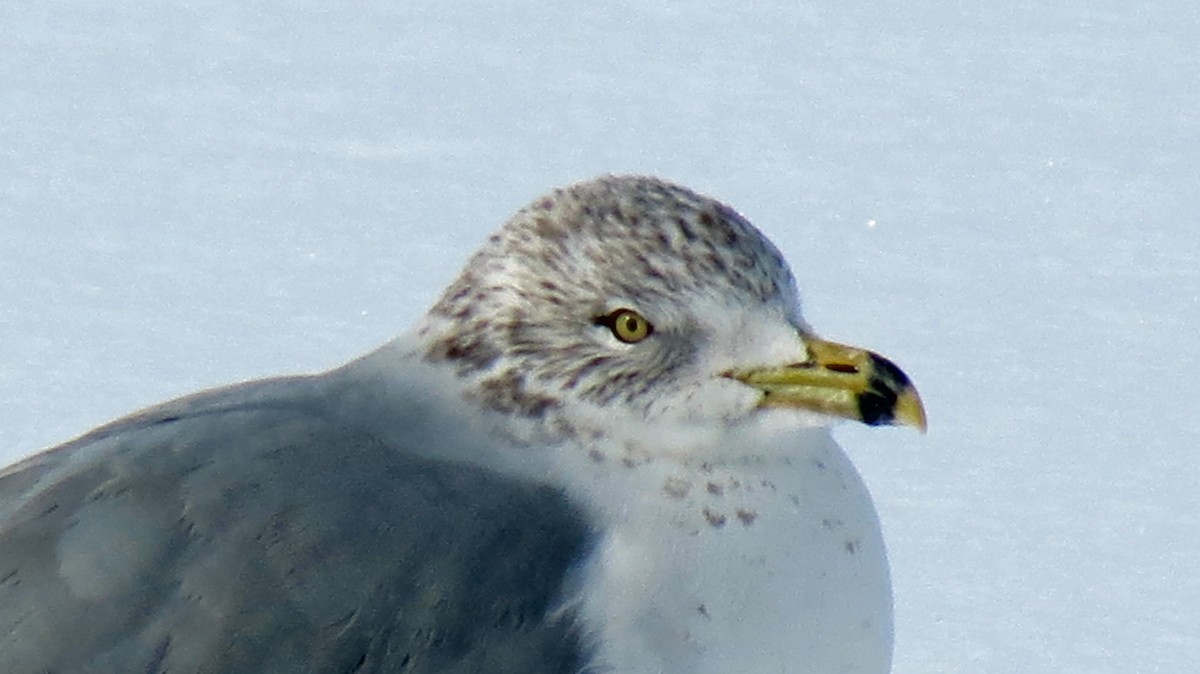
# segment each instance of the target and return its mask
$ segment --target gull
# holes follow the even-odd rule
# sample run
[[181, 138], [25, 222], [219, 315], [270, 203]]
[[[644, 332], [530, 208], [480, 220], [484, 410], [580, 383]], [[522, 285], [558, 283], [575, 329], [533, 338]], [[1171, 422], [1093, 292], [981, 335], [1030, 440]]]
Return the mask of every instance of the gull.
[[326, 373], [266, 379], [198, 393], [132, 414], [0, 471], [0, 672], [473, 672], [570, 673], [887, 672], [892, 652], [892, 594], [879, 520], [863, 481], [828, 431], [835, 419], [926, 427], [922, 402], [902, 370], [876, 353], [819, 339], [802, 317], [794, 277], [780, 252], [740, 214], [716, 200], [650, 176], [605, 176], [554, 191], [525, 207], [492, 236], [412, 330], [359, 359]]

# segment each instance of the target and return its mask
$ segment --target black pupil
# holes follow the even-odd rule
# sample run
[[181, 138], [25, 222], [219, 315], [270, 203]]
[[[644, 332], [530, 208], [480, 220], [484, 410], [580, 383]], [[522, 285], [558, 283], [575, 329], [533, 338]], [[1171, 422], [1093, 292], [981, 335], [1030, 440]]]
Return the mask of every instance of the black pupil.
[[637, 332], [638, 326], [638, 319], [634, 316], [626, 316], [625, 321], [625, 327], [628, 332], [632, 333]]

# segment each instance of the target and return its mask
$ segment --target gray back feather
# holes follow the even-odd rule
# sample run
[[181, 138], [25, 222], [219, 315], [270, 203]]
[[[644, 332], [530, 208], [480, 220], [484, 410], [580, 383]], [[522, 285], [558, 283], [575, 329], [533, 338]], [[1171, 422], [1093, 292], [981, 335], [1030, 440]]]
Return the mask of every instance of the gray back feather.
[[0, 670], [9, 674], [52, 672], [578, 672], [584, 667], [586, 649], [571, 614], [552, 617], [567, 570], [585, 554], [590, 534], [579, 512], [556, 489], [519, 482], [474, 468], [418, 457], [404, 448], [391, 446], [331, 415], [321, 378], [266, 382], [194, 396], [118, 422], [0, 473], [0, 506], [10, 509], [0, 526]]

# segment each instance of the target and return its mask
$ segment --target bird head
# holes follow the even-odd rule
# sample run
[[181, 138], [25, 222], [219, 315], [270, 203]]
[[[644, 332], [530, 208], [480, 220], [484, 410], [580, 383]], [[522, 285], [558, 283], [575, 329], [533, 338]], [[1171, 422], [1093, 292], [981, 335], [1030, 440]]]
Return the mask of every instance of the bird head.
[[869, 351], [822, 340], [804, 323], [794, 277], [780, 252], [752, 224], [728, 206], [657, 178], [609, 176], [567, 187], [540, 198], [513, 216], [470, 261], [429, 313], [421, 331], [427, 345], [426, 360], [450, 364], [468, 384], [469, 396], [489, 408], [532, 418], [587, 413], [606, 416], [607, 423], [669, 419], [686, 424], [731, 426], [769, 410], [786, 410], [817, 425], [842, 417], [870, 424], [903, 424], [925, 429], [923, 404], [907, 376], [889, 360]]

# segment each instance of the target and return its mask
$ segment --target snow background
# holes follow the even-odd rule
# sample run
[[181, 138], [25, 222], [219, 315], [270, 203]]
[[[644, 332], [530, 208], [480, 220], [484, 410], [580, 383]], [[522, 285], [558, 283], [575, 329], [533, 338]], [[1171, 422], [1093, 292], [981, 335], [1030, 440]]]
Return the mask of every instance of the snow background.
[[1187, 672], [1200, 663], [1200, 367], [1200, 255], [1196, 219], [1200, 190], [1200, 5], [1184, 1], [1012, 3], [752, 2], [733, 9], [719, 2], [322, 2], [9, 0], [0, 7], [0, 462], [15, 459], [142, 406], [204, 387], [273, 374], [326, 369], [366, 351], [411, 325], [477, 245], [511, 213], [549, 188], [606, 172], [652, 172], [716, 196], [743, 211], [789, 255], [801, 284], [809, 319], [826, 336], [874, 348], [899, 362], [917, 382], [929, 409], [930, 433], [845, 427], [837, 430], [876, 497], [893, 561], [897, 621], [896, 672]]

